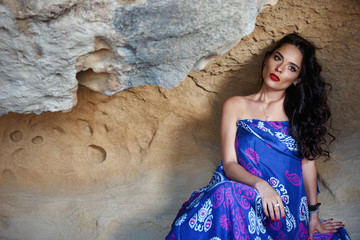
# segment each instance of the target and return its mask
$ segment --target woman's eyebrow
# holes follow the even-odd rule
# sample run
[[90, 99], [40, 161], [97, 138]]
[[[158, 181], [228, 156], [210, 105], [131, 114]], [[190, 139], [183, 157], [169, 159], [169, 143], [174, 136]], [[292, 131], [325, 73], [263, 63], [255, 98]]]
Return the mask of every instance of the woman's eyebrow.
[[[299, 69], [301, 68], [296, 64], [292, 62], [290, 62], [290, 64], [298, 68]], [[279, 52], [276, 52], [276, 54], [280, 55], [281, 58], [284, 59], [283, 55]]]

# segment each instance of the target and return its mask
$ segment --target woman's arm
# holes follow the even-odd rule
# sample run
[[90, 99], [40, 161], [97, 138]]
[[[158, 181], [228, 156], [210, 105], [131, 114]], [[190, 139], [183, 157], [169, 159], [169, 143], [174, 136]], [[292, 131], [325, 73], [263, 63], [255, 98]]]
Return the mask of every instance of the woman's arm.
[[[239, 114], [242, 110], [242, 101], [241, 97], [233, 97], [224, 102], [220, 129], [221, 145], [221, 150], [224, 170], [227, 177], [232, 180], [248, 185], [257, 189], [261, 196], [264, 212], [267, 217], [270, 216], [273, 221], [280, 220], [280, 216], [285, 217], [285, 213], [283, 204], [281, 198], [273, 188], [264, 180], [250, 173], [239, 164], [237, 158], [235, 148], [235, 141], [237, 128], [236, 123], [240, 118]], [[274, 208], [273, 206], [278, 203], [279, 207]]]
[[[302, 162], [303, 179], [305, 190], [308, 205], [314, 205], [318, 203], [317, 198], [317, 173], [316, 168], [315, 161], [311, 161], [307, 159], [303, 159]], [[318, 212], [313, 214], [309, 217], [318, 217]]]
[[[317, 173], [316, 168], [315, 161], [311, 161], [307, 159], [303, 159], [302, 162], [303, 179], [307, 200], [309, 205], [313, 205], [317, 204]], [[324, 233], [336, 233], [337, 229], [344, 226], [341, 222], [332, 222], [333, 219], [326, 220], [324, 223], [319, 220], [319, 212], [310, 214], [309, 233], [309, 239], [312, 239], [315, 232]]]
[[239, 111], [240, 101], [240, 97], [232, 97], [225, 102], [223, 106], [221, 122], [220, 130], [221, 144], [221, 150], [224, 169], [226, 176], [230, 179], [234, 181], [240, 182], [250, 186], [255, 187], [255, 185], [263, 180], [260, 178], [251, 174], [241, 166], [238, 162], [235, 149], [235, 141], [237, 128], [236, 123], [239, 117], [236, 113]]

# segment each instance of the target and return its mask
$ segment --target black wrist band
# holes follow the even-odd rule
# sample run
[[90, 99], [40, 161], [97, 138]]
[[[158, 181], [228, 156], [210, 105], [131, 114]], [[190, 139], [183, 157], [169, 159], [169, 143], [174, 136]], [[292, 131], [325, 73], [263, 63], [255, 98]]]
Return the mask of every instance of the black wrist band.
[[308, 205], [308, 210], [310, 211], [314, 211], [318, 210], [318, 209], [321, 204], [322, 203], [318, 203], [314, 205]]

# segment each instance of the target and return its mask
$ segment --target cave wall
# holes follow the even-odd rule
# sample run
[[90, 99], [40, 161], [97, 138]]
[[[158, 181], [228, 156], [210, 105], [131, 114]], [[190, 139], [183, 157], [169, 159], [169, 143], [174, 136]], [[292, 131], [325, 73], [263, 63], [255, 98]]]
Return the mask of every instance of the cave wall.
[[46, 1], [30, 0], [24, 1], [5, 0], [0, 2], [0, 54], [2, 58], [0, 65], [0, 83], [2, 87], [0, 95], [0, 115], [10, 112], [25, 113], [39, 113], [47, 111], [69, 111], [76, 103], [76, 94], [78, 83], [109, 96], [132, 87], [152, 84], [166, 88], [173, 88], [183, 81], [190, 71], [202, 69], [212, 57], [226, 52], [253, 30], [257, 14], [263, 7], [276, 3], [278, 0], [229, 0], [225, 2], [205, 0], [156, 0], [148, 1], [140, 0], [122, 1], [100, 0], [93, 1], [79, 0], [56, 0]]
[[181, 84], [171, 90], [152, 85], [135, 87], [108, 97], [80, 85], [77, 92], [78, 104], [69, 112], [46, 112], [39, 115], [10, 113], [0, 117], [1, 148], [0, 157], [0, 238], [9, 239], [163, 239], [181, 205], [195, 189], [205, 186], [210, 179], [213, 171], [220, 161], [218, 130], [222, 104], [229, 96], [250, 94], [259, 88], [259, 70], [264, 52], [274, 41], [281, 38], [284, 34], [296, 31], [318, 45], [318, 57], [323, 66], [323, 75], [333, 86], [329, 99], [333, 115], [333, 126], [338, 140], [331, 145], [332, 159], [326, 162], [318, 161], [320, 192], [319, 198], [322, 203], [321, 217], [333, 217], [344, 222], [351, 236], [360, 236], [358, 214], [360, 203], [360, 172], [360, 117], [358, 91], [360, 84], [358, 80], [360, 59], [360, 3], [353, 1], [321, 0], [317, 1], [283, 0], [276, 5], [265, 9], [257, 16], [255, 30], [224, 55], [214, 58], [203, 70], [191, 72]]

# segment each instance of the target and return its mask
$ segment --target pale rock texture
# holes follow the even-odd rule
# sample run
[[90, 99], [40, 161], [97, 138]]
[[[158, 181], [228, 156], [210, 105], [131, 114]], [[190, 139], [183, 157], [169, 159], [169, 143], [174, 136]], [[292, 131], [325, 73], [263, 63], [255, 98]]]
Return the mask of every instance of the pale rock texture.
[[[69, 112], [47, 112], [39, 115], [10, 113], [0, 117], [0, 239], [13, 240], [77, 239], [124, 240], [151, 240], [164, 239], [177, 212], [193, 191], [207, 184], [221, 159], [219, 144], [219, 126], [222, 104], [229, 96], [251, 94], [260, 87], [259, 71], [264, 53], [274, 42], [285, 34], [295, 31], [314, 42], [318, 47], [318, 57], [323, 66], [324, 76], [333, 86], [329, 99], [333, 115], [333, 127], [337, 140], [329, 146], [333, 153], [329, 161], [317, 161], [320, 192], [319, 199], [322, 203], [320, 215], [324, 218], [332, 217], [345, 223], [352, 239], [357, 239], [360, 234], [359, 224], [360, 200], [359, 192], [360, 100], [358, 96], [360, 66], [360, 2], [351, 0], [282, 0], [273, 7], [264, 9], [257, 18], [254, 31], [228, 52], [211, 60], [203, 70], [191, 72], [185, 80], [172, 90], [152, 85], [131, 88], [111, 96], [100, 94], [80, 85], [77, 92], [78, 104]], [[90, 65], [94, 58], [112, 58], [107, 53], [108, 44], [101, 39], [89, 42], [89, 52], [95, 47], [104, 50], [94, 55], [82, 54], [82, 66]], [[130, 6], [134, 1], [116, 1]], [[36, 12], [43, 11], [39, 7], [31, 11]], [[74, 64], [80, 63], [80, 59], [75, 59]]]
[[171, 89], [183, 81], [191, 70], [198, 70], [204, 67], [209, 58], [226, 52], [238, 43], [242, 37], [250, 33], [254, 28], [256, 16], [267, 0], [245, 0], [211, 1], [184, 0], [118, 1], [104, 0], [88, 1], [82, 0], [20, 1], [6, 0], [0, 2], [0, 54], [1, 58], [0, 71], [0, 115], [10, 112], [27, 113], [39, 113], [47, 111], [69, 111], [76, 103], [76, 91], [79, 83], [109, 96], [128, 88], [150, 84]]

